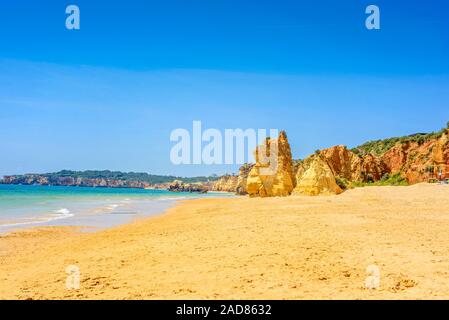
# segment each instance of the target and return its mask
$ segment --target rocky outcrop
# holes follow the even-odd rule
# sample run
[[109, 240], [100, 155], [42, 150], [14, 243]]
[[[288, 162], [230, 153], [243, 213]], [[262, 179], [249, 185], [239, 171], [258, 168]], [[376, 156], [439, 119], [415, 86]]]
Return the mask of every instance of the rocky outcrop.
[[346, 146], [339, 145], [320, 151], [320, 154], [327, 163], [335, 176], [339, 176], [348, 180], [353, 181], [357, 181], [362, 180], [362, 159], [358, 156], [346, 148]]
[[371, 154], [367, 154], [361, 158], [361, 168], [359, 180], [355, 181], [369, 182], [378, 181], [382, 179], [382, 178], [388, 171], [383, 161]]
[[[439, 179], [449, 179], [449, 130], [443, 130], [436, 133], [424, 134], [420, 133], [404, 137], [373, 141], [354, 149], [356, 152], [352, 151], [341, 145], [319, 151], [303, 160], [297, 160], [292, 163], [286, 155], [291, 151], [289, 146], [279, 153], [279, 159], [280, 165], [278, 171], [271, 175], [262, 174], [261, 170], [267, 167], [257, 159], [257, 149], [256, 152], [256, 165], [250, 170], [247, 182], [247, 188], [250, 196], [265, 196], [288, 195], [293, 185], [295, 194], [337, 194], [341, 192], [339, 185], [343, 188], [350, 187], [357, 183], [380, 182], [384, 184], [392, 184], [396, 185], [403, 182], [411, 184]], [[279, 137], [279, 141], [285, 141], [287, 137]], [[292, 176], [288, 173], [291, 167], [293, 171]], [[269, 139], [263, 148], [267, 149]]]
[[337, 185], [335, 177], [332, 171], [325, 160], [318, 156], [313, 157], [309, 167], [307, 169], [302, 175], [295, 188], [292, 194], [297, 195], [306, 195], [310, 196], [325, 195], [331, 195], [340, 194], [343, 190]]
[[285, 131], [281, 131], [279, 135], [278, 139], [266, 139], [265, 144], [256, 148], [255, 155], [256, 163], [249, 172], [247, 180], [247, 191], [250, 197], [289, 196], [294, 188], [293, 165], [290, 146]]
[[303, 160], [296, 160], [296, 162], [294, 166], [294, 173], [295, 171], [294, 180], [294, 185], [296, 186], [302, 178], [304, 174], [308, 169], [312, 163], [316, 155], [312, 155]]
[[327, 163], [335, 176], [343, 178], [349, 181], [367, 182], [380, 180], [387, 171], [385, 166], [381, 159], [378, 158], [371, 154], [360, 156], [349, 150], [345, 146], [339, 145], [341, 146], [336, 146], [320, 151], [320, 154]]
[[208, 191], [208, 187], [201, 183], [200, 182], [196, 183], [184, 183], [183, 181], [179, 180], [175, 180], [168, 186], [167, 190], [173, 192], [188, 192], [207, 193]]
[[244, 195], [248, 194], [247, 189], [247, 181], [249, 173], [254, 166], [254, 164], [245, 164], [241, 167], [240, 168], [237, 183], [236, 190], [236, 194], [239, 195]]
[[226, 175], [221, 177], [213, 184], [211, 191], [231, 192], [236, 192], [237, 188], [238, 180], [238, 176], [230, 175]]
[[382, 155], [381, 160], [385, 164], [387, 172], [392, 173], [400, 172], [403, 177], [411, 184], [422, 182], [426, 182], [433, 179], [445, 178], [449, 178], [449, 153], [448, 132], [446, 131], [438, 139], [427, 141], [421, 144], [417, 142], [409, 142], [399, 143]]

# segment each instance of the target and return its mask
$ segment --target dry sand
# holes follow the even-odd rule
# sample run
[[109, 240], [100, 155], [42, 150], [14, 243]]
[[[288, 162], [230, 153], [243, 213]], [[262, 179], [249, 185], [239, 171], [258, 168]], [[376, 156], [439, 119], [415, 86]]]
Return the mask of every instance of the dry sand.
[[[7, 299], [197, 299], [382, 299], [449, 298], [449, 186], [421, 184], [409, 187], [372, 187], [350, 190], [339, 196], [251, 199], [245, 198], [189, 200], [160, 216], [93, 233], [83, 233], [70, 228], [48, 228], [23, 231], [0, 237], [0, 298]], [[80, 290], [66, 290], [66, 265], [77, 264], [81, 273]], [[364, 287], [367, 266], [374, 264], [380, 268], [380, 289], [370, 291]]]

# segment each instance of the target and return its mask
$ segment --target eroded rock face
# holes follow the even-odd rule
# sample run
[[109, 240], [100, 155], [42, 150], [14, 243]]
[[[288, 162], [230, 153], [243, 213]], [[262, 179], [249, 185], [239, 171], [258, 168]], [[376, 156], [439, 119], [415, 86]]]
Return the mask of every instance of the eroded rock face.
[[310, 165], [297, 182], [297, 184], [293, 191], [292, 195], [306, 195], [310, 196], [325, 195], [332, 195], [339, 194], [342, 192], [341, 188], [337, 185], [335, 177], [332, 171], [325, 160], [324, 160], [319, 156], [314, 156]]
[[339, 145], [321, 151], [320, 154], [327, 163], [334, 174], [341, 177], [351, 181], [357, 181], [362, 179], [362, 159], [358, 156], [345, 147], [347, 146]]
[[[250, 171], [247, 180], [247, 191], [250, 197], [289, 196], [294, 188], [293, 166], [290, 146], [285, 131], [281, 131], [279, 135], [278, 139], [267, 139], [265, 145], [256, 149], [256, 163]], [[276, 166], [271, 167], [275, 170], [270, 170], [270, 165], [263, 156], [263, 152], [266, 152], [268, 157], [273, 157], [277, 162]], [[270, 147], [271, 146], [272, 150], [277, 150], [277, 157], [269, 153]]]
[[384, 174], [388, 173], [385, 165], [382, 160], [378, 158], [371, 154], [367, 154], [361, 158], [361, 169], [359, 179], [361, 180], [355, 180], [358, 181], [368, 182], [373, 181], [378, 181], [382, 178]]
[[434, 144], [432, 151], [432, 159], [435, 165], [434, 168], [434, 176], [444, 178], [449, 178], [449, 130], [447, 130], [438, 141]]
[[241, 167], [240, 167], [238, 179], [237, 178], [236, 194], [241, 195], [245, 195], [248, 193], [247, 190], [247, 181], [249, 173], [254, 166], [254, 164], [245, 164]]
[[208, 189], [208, 187], [201, 183], [184, 183], [183, 181], [179, 180], [175, 180], [168, 186], [167, 190], [173, 192], [192, 192], [203, 193], [207, 193]]
[[358, 181], [363, 182], [376, 181], [380, 180], [387, 171], [386, 167], [382, 160], [371, 154], [368, 154], [362, 157], [349, 150], [345, 146], [339, 145], [341, 146], [335, 146], [321, 151], [320, 154], [327, 163], [332, 171], [334, 175], [348, 180], [349, 181]]
[[213, 184], [212, 190], [214, 191], [231, 192], [236, 192], [238, 179], [238, 176], [230, 175], [226, 175], [221, 177]]
[[[303, 194], [314, 194], [324, 192], [337, 193], [341, 192], [331, 181], [341, 178], [350, 182], [373, 182], [385, 179], [388, 184], [388, 179], [399, 174], [400, 178], [406, 179], [409, 184], [449, 178], [449, 129], [437, 138], [417, 139], [414, 135], [410, 140], [404, 139], [400, 140], [392, 147], [381, 155], [365, 154], [361, 156], [341, 145], [325, 149], [303, 160], [296, 160], [292, 166], [290, 159], [290, 147], [281, 147], [282, 150], [279, 155], [280, 169], [274, 176], [265, 176], [259, 171], [266, 167], [258, 161], [249, 174], [247, 182], [248, 193], [252, 196], [261, 196], [288, 195], [291, 187], [295, 188], [295, 193], [299, 192]], [[329, 178], [328, 170], [321, 168], [314, 162], [318, 156], [327, 165], [335, 179]], [[279, 141], [280, 147], [286, 140], [286, 136], [280, 136]], [[314, 163], [314, 173], [309, 172], [305, 181], [306, 174]], [[289, 173], [290, 168], [294, 168], [291, 177]], [[315, 186], [321, 183], [326, 187]], [[305, 187], [306, 180], [308, 183]]]
[[426, 182], [432, 179], [438, 178], [441, 171], [441, 179], [449, 178], [449, 150], [448, 135], [447, 132], [438, 139], [428, 141], [421, 144], [414, 142], [399, 143], [385, 153], [381, 158], [386, 167], [387, 173], [395, 173], [400, 172], [403, 177], [407, 179], [408, 183], [412, 184], [422, 182]]
[[304, 174], [310, 167], [314, 159], [315, 155], [313, 155], [306, 158], [307, 159], [297, 161], [296, 165], [294, 168], [295, 175], [293, 176], [295, 177], [294, 181], [294, 185], [296, 186], [302, 178]]

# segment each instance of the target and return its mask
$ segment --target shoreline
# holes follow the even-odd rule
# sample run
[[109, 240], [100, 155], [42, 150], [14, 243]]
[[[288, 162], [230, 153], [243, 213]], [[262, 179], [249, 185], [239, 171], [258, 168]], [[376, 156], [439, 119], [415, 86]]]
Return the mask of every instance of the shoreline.
[[[449, 186], [428, 184], [403, 187], [384, 187], [356, 188], [338, 196], [269, 198], [209, 198], [181, 200], [173, 207], [160, 214], [92, 233], [83, 233], [69, 227], [31, 228], [0, 236], [0, 298], [5, 299], [417, 299], [439, 299], [449, 296], [447, 265], [449, 261], [448, 241], [449, 215]], [[375, 264], [380, 268], [381, 286], [376, 290], [369, 290], [364, 287], [367, 266]], [[80, 290], [67, 290], [65, 267], [73, 264], [80, 267]]]
[[[75, 192], [69, 189], [79, 190], [79, 187], [58, 187], [36, 186], [26, 186], [22, 188], [10, 184], [10, 189], [2, 189], [0, 195], [6, 196], [5, 200], [0, 206], [0, 234], [36, 227], [57, 226], [71, 226], [84, 227], [88, 229], [103, 229], [127, 223], [133, 220], [160, 214], [181, 200], [188, 199], [195, 199], [201, 197], [219, 197], [230, 196], [223, 194], [198, 195], [190, 193], [174, 193], [164, 190], [159, 191], [135, 192], [127, 190], [115, 193], [111, 188], [106, 192], [102, 190], [98, 191], [94, 188], [84, 187], [82, 192]], [[23, 206], [22, 202], [27, 204]]]

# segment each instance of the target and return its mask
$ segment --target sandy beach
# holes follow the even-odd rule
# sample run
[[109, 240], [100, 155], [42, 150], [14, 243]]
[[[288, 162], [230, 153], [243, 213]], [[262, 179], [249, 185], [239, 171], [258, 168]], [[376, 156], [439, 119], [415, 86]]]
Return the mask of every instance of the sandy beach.
[[[201, 199], [185, 201], [161, 215], [94, 233], [86, 233], [70, 227], [35, 228], [0, 236], [0, 299], [9, 299], [425, 299], [448, 299], [449, 292], [449, 185], [418, 184], [410, 187], [370, 187], [353, 189], [337, 196], [266, 198]], [[380, 288], [373, 290], [365, 289], [366, 270], [369, 265], [376, 265], [380, 271]], [[80, 271], [80, 290], [66, 290], [67, 265], [77, 265]]]

